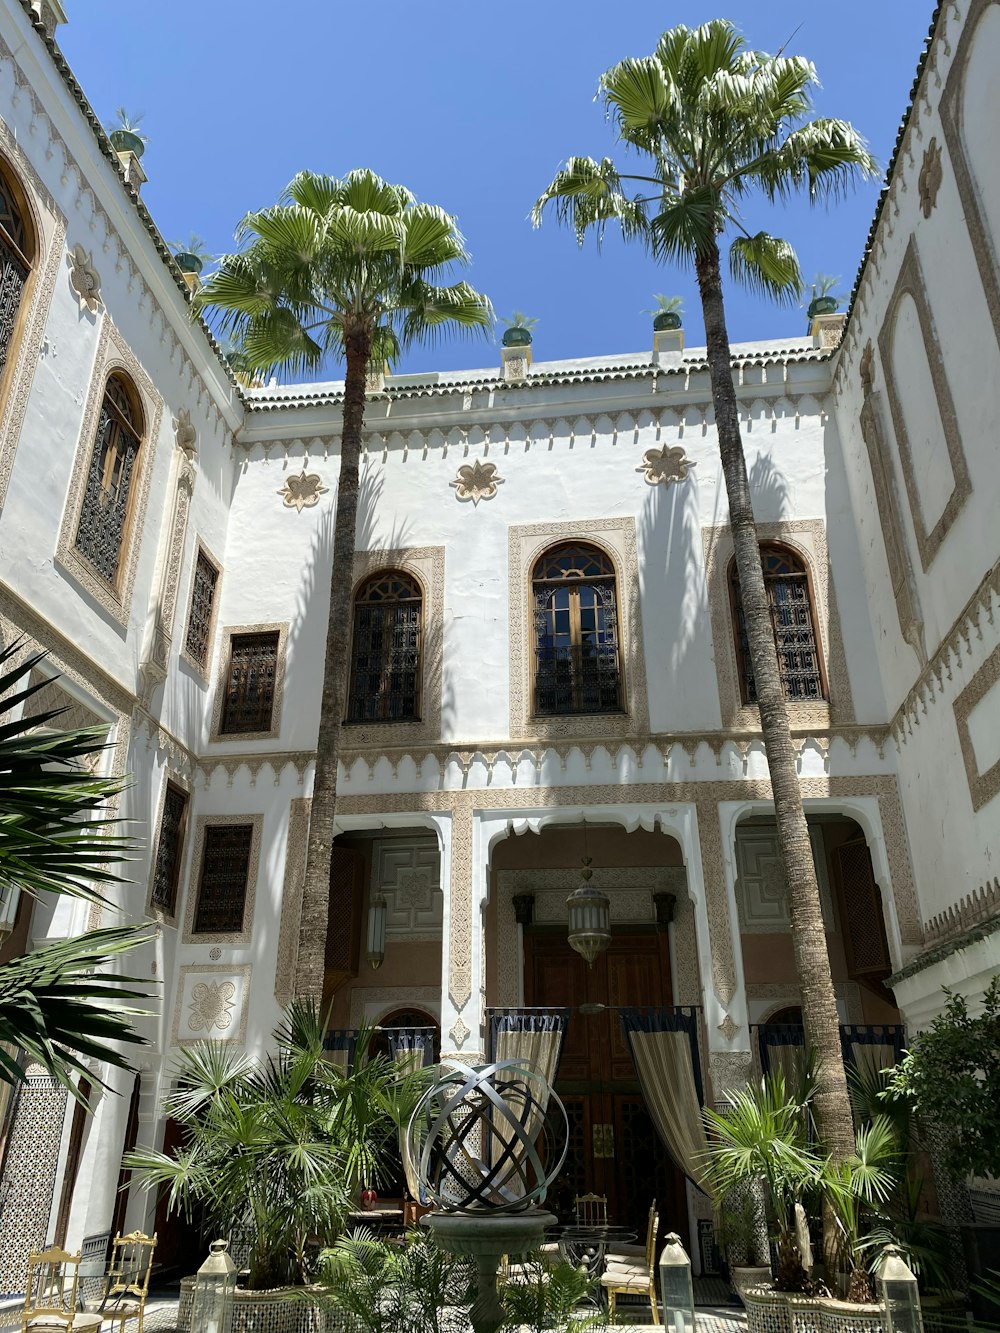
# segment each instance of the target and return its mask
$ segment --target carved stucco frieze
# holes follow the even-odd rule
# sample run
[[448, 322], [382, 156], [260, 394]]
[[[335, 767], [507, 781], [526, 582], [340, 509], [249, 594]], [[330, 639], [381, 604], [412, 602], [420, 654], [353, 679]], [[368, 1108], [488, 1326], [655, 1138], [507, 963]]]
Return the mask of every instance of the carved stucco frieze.
[[139, 670], [139, 703], [147, 710], [151, 709], [154, 690], [166, 679], [169, 653], [190, 509], [197, 473], [188, 451], [182, 448], [178, 450], [178, 465], [175, 485], [173, 510], [166, 548], [161, 557], [160, 575], [150, 611], [147, 640]]
[[69, 253], [67, 257], [70, 285], [82, 306], [92, 313], [96, 313], [103, 302], [101, 294], [101, 278], [94, 263], [92, 255], [81, 244], [77, 244]]
[[[33, 381], [42, 351], [45, 329], [65, 247], [66, 218], [18, 143], [9, 126], [0, 119], [0, 150], [23, 187], [38, 245], [38, 252], [26, 296], [27, 306], [21, 325], [21, 333], [12, 361], [8, 363], [0, 408], [0, 506], [5, 497]], [[0, 38], [0, 58], [10, 57], [10, 51]]]
[[463, 798], [459, 795], [453, 807], [451, 827], [451, 865], [449, 899], [450, 922], [448, 943], [449, 959], [448, 979], [449, 997], [459, 1015], [470, 999], [472, 992], [473, 929], [474, 911], [472, 879], [473, 808], [471, 794]]
[[497, 466], [492, 462], [477, 459], [471, 464], [465, 464], [459, 467], [457, 477], [448, 484], [455, 489], [456, 497], [459, 501], [472, 501], [474, 508], [482, 500], [488, 500], [495, 497], [499, 485], [503, 484], [505, 479], [499, 475]]
[[302, 472], [288, 476], [283, 485], [276, 493], [282, 497], [284, 508], [294, 508], [298, 514], [305, 508], [312, 508], [317, 504], [321, 496], [327, 493], [329, 488], [323, 485], [320, 474], [307, 472], [304, 466]]
[[684, 447], [664, 444], [659, 448], [653, 448], [646, 451], [643, 456], [643, 463], [634, 470], [643, 474], [647, 483], [652, 486], [660, 484], [668, 485], [673, 482], [682, 482], [688, 477], [690, 469], [696, 465], [695, 461], [687, 457]]
[[932, 137], [925, 151], [918, 177], [918, 193], [923, 217], [929, 218], [934, 208], [943, 178], [943, 171], [941, 159], [941, 150], [936, 137]]

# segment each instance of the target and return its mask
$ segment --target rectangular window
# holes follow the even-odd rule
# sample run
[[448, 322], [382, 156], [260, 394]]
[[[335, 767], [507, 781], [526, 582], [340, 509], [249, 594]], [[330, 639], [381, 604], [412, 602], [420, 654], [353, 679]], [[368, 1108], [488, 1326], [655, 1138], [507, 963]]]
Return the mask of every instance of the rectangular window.
[[214, 604], [219, 574], [219, 570], [199, 546], [195, 568], [191, 602], [185, 641], [185, 653], [203, 669], [208, 665]]
[[279, 631], [259, 633], [233, 634], [230, 639], [230, 658], [226, 679], [220, 730], [221, 734], [250, 734], [271, 731], [278, 663]]
[[205, 827], [204, 848], [200, 873], [198, 899], [193, 928], [195, 934], [238, 934], [243, 927], [254, 828], [252, 824], [210, 824]]
[[154, 866], [151, 904], [170, 916], [174, 915], [182, 856], [188, 797], [185, 792], [167, 781]]

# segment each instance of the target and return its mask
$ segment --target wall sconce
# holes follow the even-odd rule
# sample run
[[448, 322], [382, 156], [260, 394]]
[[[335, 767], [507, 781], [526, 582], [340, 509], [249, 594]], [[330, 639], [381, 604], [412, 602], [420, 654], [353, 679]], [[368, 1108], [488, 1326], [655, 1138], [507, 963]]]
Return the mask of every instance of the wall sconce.
[[377, 970], [384, 961], [386, 933], [387, 907], [385, 898], [380, 892], [369, 904], [368, 915], [366, 958], [372, 970]]

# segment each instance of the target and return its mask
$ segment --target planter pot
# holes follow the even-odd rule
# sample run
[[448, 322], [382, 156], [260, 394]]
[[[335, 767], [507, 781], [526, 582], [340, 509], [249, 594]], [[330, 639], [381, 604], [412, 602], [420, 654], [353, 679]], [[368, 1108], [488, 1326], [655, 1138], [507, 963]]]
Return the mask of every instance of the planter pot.
[[183, 273], [201, 274], [205, 262], [198, 256], [190, 252], [180, 251], [174, 255], [175, 261]]
[[741, 1295], [747, 1314], [748, 1333], [792, 1333], [791, 1324], [791, 1315], [786, 1294], [774, 1291], [770, 1286], [748, 1287]]
[[119, 153], [131, 152], [138, 158], [142, 157], [145, 147], [143, 139], [138, 135], [126, 130], [120, 129], [111, 132], [109, 136], [112, 145]]
[[812, 1298], [781, 1292], [765, 1287], [749, 1288], [743, 1297], [746, 1308], [749, 1333], [884, 1333], [885, 1327], [883, 1311], [881, 1305], [855, 1304], [828, 1298]]
[[740, 1299], [745, 1305], [744, 1296], [750, 1288], [765, 1288], [771, 1283], [772, 1275], [770, 1266], [752, 1265], [734, 1265], [729, 1268], [730, 1279]]
[[819, 315], [831, 314], [836, 312], [839, 302], [836, 297], [825, 296], [814, 298], [810, 303], [807, 309], [807, 315], [810, 320]]
[[884, 1312], [880, 1304], [857, 1304], [829, 1298], [820, 1298], [814, 1303], [820, 1306], [822, 1321], [822, 1333], [882, 1333], [885, 1328]]
[[654, 317], [653, 322], [653, 326], [654, 332], [680, 329], [682, 326], [682, 315], [672, 312], [661, 312]]
[[517, 347], [530, 346], [532, 343], [532, 335], [530, 330], [516, 326], [507, 329], [503, 334], [501, 342], [504, 347]]
[[[288, 1289], [261, 1291], [248, 1291], [238, 1288], [235, 1292], [231, 1333], [330, 1333], [326, 1313], [299, 1300], [289, 1299]], [[181, 1279], [177, 1323], [177, 1328], [183, 1333], [190, 1333], [195, 1277]]]

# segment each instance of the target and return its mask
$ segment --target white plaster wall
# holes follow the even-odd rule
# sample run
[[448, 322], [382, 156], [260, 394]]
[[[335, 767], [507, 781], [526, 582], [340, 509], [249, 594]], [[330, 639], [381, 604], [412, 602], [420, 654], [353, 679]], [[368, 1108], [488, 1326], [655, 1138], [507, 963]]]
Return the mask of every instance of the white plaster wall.
[[[576, 386], [554, 402], [550, 391], [511, 390], [501, 406], [518, 409], [518, 417], [479, 415], [465, 427], [472, 444], [454, 443], [452, 400], [394, 404], [390, 433], [378, 421], [379, 404], [370, 409], [369, 429], [386, 433], [382, 449], [375, 437], [363, 462], [359, 543], [364, 549], [445, 546], [443, 740], [484, 743], [508, 737], [510, 618], [507, 535], [513, 526], [630, 517], [636, 523], [640, 592], [652, 731], [714, 730], [720, 723], [700, 529], [726, 523], [727, 511], [716, 438], [704, 382], [671, 395], [675, 417], [658, 426], [648, 410], [649, 380], [625, 392], [616, 384], [614, 410], [606, 412], [608, 386]], [[303, 434], [303, 409], [290, 409], [260, 427], [251, 417], [246, 436], [250, 449], [236, 487], [229, 526], [220, 624], [291, 621], [289, 664], [291, 691], [305, 706], [282, 720], [282, 735], [272, 748], [308, 748], [314, 741], [322, 668], [322, 625], [327, 599], [338, 456]], [[825, 427], [820, 404], [827, 368], [812, 364], [785, 368], [815, 395], [745, 403], [747, 463], [760, 521], [825, 517], [827, 500]], [[646, 449], [679, 443], [695, 465], [685, 483], [649, 486], [638, 469]], [[503, 480], [495, 498], [474, 504], [458, 502], [452, 483], [460, 466], [477, 458], [495, 463]], [[286, 475], [305, 466], [328, 488], [315, 508], [295, 514], [276, 495]], [[339, 429], [339, 408], [306, 420], [326, 440]], [[534, 415], [545, 412], [544, 429]]]
[[[882, 424], [895, 467], [900, 514], [924, 621], [927, 652], [932, 659], [962, 610], [1000, 554], [996, 515], [1000, 499], [1000, 477], [996, 465], [996, 423], [1000, 413], [1000, 353], [940, 117], [939, 104], [969, 6], [964, 3], [944, 8], [942, 29], [911, 120], [910, 136], [895, 166], [896, 187], [888, 200], [836, 370], [833, 402], [850, 507], [857, 528], [864, 601], [871, 624], [870, 652], [863, 657], [875, 665], [890, 719], [919, 678], [922, 664], [902, 638], [891, 587], [867, 451], [858, 425], [863, 395], [859, 360], [869, 340], [875, 350], [874, 389], [882, 395]], [[960, 650], [943, 665], [907, 723], [897, 763], [921, 913], [925, 921], [994, 877], [1000, 800], [996, 797], [974, 813], [951, 704], [996, 639], [987, 616], [982, 615]], [[904, 255], [912, 240], [916, 244], [971, 482], [971, 492], [927, 570], [922, 569], [896, 443], [877, 340]], [[994, 6], [974, 36], [964, 109], [966, 144], [997, 247], [1000, 237], [995, 150], [995, 68], [1000, 49], [1000, 26]], [[897, 385], [908, 421], [918, 488], [925, 498], [928, 526], [932, 526], [951, 484], [941, 463], [943, 443], [925, 355], [897, 359]], [[919, 174], [932, 139], [941, 153], [942, 181], [929, 217], [921, 208]], [[842, 552], [834, 566], [843, 568], [851, 553]]]
[[[4, 581], [53, 626], [129, 688], [133, 689], [158, 546], [168, 520], [166, 483], [173, 446], [172, 416], [186, 407], [199, 434], [203, 488], [224, 506], [231, 470], [218, 415], [210, 403], [210, 391], [234, 424], [240, 418], [235, 393], [218, 367], [203, 334], [190, 323], [187, 305], [150, 240], [111, 165], [100, 156], [94, 137], [18, 5], [0, 6], [0, 33], [32, 81], [36, 99], [15, 84], [12, 62], [0, 59], [0, 103], [4, 119], [67, 219], [66, 248], [80, 244], [89, 252], [100, 275], [103, 306], [95, 316], [82, 309], [70, 286], [66, 255], [62, 255], [3, 513], [0, 544]], [[145, 441], [145, 467], [151, 467], [149, 498], [127, 631], [110, 619], [74, 581], [52, 564], [102, 323], [110, 317], [166, 402], [157, 439]], [[166, 333], [164, 319], [197, 359], [204, 383], [199, 386]], [[146, 292], [119, 252], [127, 248], [147, 283]], [[152, 291], [162, 314], [153, 313]]]

